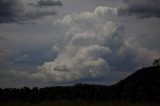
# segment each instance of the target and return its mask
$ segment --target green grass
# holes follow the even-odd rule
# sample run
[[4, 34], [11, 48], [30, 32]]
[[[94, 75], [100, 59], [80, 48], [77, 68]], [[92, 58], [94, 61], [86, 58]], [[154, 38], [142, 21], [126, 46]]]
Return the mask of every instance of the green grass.
[[0, 106], [160, 106], [160, 102], [159, 104], [157, 103], [139, 103], [123, 102], [93, 102], [77, 101], [67, 101], [63, 100], [65, 101], [46, 101], [38, 103], [32, 104], [34, 103], [24, 102], [13, 101], [1, 103], [0, 102]]

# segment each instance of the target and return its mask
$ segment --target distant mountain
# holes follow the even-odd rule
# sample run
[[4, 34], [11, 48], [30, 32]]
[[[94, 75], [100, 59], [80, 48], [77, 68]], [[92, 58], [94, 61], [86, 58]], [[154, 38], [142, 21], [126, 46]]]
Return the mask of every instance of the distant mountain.
[[109, 94], [110, 92], [109, 98], [113, 100], [115, 99], [118, 100], [124, 100], [141, 101], [160, 101], [160, 66], [153, 66], [151, 67], [143, 68], [139, 70], [125, 79], [114, 85], [109, 88]]

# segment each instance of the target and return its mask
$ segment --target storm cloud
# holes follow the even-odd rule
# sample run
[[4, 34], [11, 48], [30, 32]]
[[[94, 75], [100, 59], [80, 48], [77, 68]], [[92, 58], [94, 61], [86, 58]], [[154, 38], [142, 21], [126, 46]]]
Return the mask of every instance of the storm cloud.
[[160, 6], [160, 1], [158, 0], [124, 0], [125, 2], [126, 4], [127, 2], [127, 7], [123, 8], [120, 8], [119, 10], [119, 14], [121, 15], [136, 16], [140, 18], [146, 18], [153, 17], [160, 18], [160, 8], [159, 4]]
[[[37, 86], [41, 85], [43, 86], [57, 84], [70, 84], [82, 82], [91, 82], [105, 84], [112, 84], [122, 79], [139, 68], [149, 66], [152, 64], [153, 60], [160, 57], [160, 43], [159, 45], [160, 38], [159, 33], [160, 21], [157, 15], [144, 15], [144, 12], [135, 12], [127, 13], [127, 11], [131, 6], [131, 4], [135, 6], [143, 7], [144, 0], [136, 1], [126, 0], [127, 6], [128, 7], [119, 9], [120, 6], [117, 7], [113, 6], [110, 7], [106, 6], [95, 6], [89, 5], [92, 1], [88, 0], [88, 4], [86, 6], [86, 0], [73, 0], [63, 0], [64, 6], [58, 10], [60, 14], [52, 20], [54, 24], [50, 25], [50, 23], [31, 25], [33, 24], [27, 24], [20, 25], [14, 24], [0, 25], [1, 29], [0, 46], [0, 65], [1, 69], [0, 76], [0, 86]], [[1, 22], [2, 23], [17, 23], [39, 19], [51, 15], [55, 15], [57, 11], [54, 10], [53, 6], [49, 6], [45, 5], [40, 7], [32, 6], [28, 6], [27, 10], [24, 9], [23, 5], [19, 6], [17, 3], [21, 2], [17, 0], [13, 0], [22, 12], [21, 15], [14, 15], [15, 21]], [[3, 39], [4, 36], [15, 42], [7, 42]], [[39, 5], [39, 0], [35, 0], [35, 5]], [[150, 4], [148, 4], [146, 8], [151, 8]], [[24, 4], [31, 2], [25, 0]], [[124, 15], [128, 17], [121, 17], [118, 15]], [[84, 7], [79, 3], [85, 3]], [[132, 15], [140, 18], [133, 18]], [[50, 18], [45, 20], [48, 22]], [[73, 8], [70, 8], [72, 4]], [[69, 4], [67, 9], [67, 4]], [[148, 2], [148, 0], [144, 1]]]
[[[43, 64], [39, 66], [37, 71], [33, 73], [29, 73], [25, 71], [21, 71], [13, 70], [11, 72], [17, 75], [22, 76], [22, 73], [25, 73], [27, 80], [32, 80], [41, 79], [42, 81], [63, 82], [70, 82], [78, 80], [91, 79], [89, 80], [96, 78], [105, 77], [113, 73], [126, 72], [124, 71], [130, 72], [127, 70], [134, 70], [139, 67], [146, 66], [150, 65], [153, 60], [158, 57], [160, 53], [159, 49], [149, 48], [148, 45], [143, 45], [143, 42], [138, 41], [140, 40], [139, 35], [130, 36], [130, 35], [125, 36], [125, 26], [116, 24], [118, 16], [117, 8], [112, 8], [103, 6], [99, 6], [92, 12], [81, 12], [80, 14], [76, 13], [71, 14], [67, 15], [60, 19], [54, 20], [53, 24], [61, 30], [59, 34], [60, 39], [54, 44], [51, 50], [56, 51], [57, 55], [53, 60], [44, 62]], [[146, 39], [147, 44], [150, 42]]]
[[[54, 24], [58, 26], [66, 31], [63, 35], [61, 40], [62, 42], [53, 46], [59, 47], [59, 51], [57, 57], [52, 61], [46, 62], [41, 66], [39, 68], [41, 71], [34, 75], [37, 76], [44, 76], [49, 79], [55, 81], [70, 81], [82, 79], [87, 78], [94, 78], [105, 75], [107, 76], [107, 73], [118, 71], [122, 71], [130, 69], [131, 70], [135, 69], [135, 68], [147, 65], [157, 57], [159, 56], [159, 50], [151, 50], [146, 46], [141, 46], [141, 42], [138, 41], [137, 36], [125, 36], [124, 31], [123, 25], [121, 26], [116, 25], [117, 16], [117, 8], [114, 8], [99, 6], [92, 12], [83, 12], [79, 14], [75, 13], [66, 16], [61, 19], [54, 21]], [[70, 71], [56, 71], [57, 67], [64, 67]], [[65, 45], [60, 47], [59, 45]], [[123, 64], [121, 63], [123, 59]]]
[[32, 10], [34, 11], [30, 11], [26, 12], [25, 16], [24, 21], [27, 20], [34, 20], [42, 18], [46, 16], [56, 15], [58, 13], [54, 10]]
[[[53, 9], [48, 10], [34, 9], [35, 8], [28, 10], [27, 11], [24, 7], [23, 2], [22, 4], [20, 0], [0, 0], [0, 24], [5, 23], [24, 23], [32, 20], [36, 20], [42, 18], [46, 16], [56, 15], [58, 13]], [[45, 3], [45, 1], [41, 1], [41, 2], [39, 1], [41, 5], [44, 3]]]
[[28, 4], [36, 7], [48, 7], [59, 6], [63, 6], [62, 2], [60, 1], [46, 0], [41, 0], [37, 2], [37, 4], [32, 3]]
[[24, 12], [22, 4], [17, 0], [0, 0], [0, 23], [4, 23], [17, 22], [22, 19], [24, 15], [23, 14]]

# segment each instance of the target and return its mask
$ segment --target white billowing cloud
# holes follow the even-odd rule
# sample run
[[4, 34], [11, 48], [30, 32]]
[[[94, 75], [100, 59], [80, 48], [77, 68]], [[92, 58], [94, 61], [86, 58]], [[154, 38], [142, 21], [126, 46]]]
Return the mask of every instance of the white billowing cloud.
[[[103, 7], [101, 6], [96, 8], [94, 12], [84, 12], [79, 14], [75, 13], [66, 16], [62, 19], [56, 20], [53, 23], [61, 27], [66, 27], [68, 28], [62, 40], [64, 40], [65, 46], [61, 48], [57, 57], [55, 60], [49, 62], [45, 62], [42, 66], [39, 67], [41, 71], [39, 72], [46, 75], [52, 79], [58, 81], [66, 81], [89, 77], [96, 77], [102, 75], [108, 71], [109, 71], [109, 66], [107, 60], [103, 58], [112, 53], [112, 52], [109, 47], [106, 46], [107, 39], [108, 41], [116, 31], [116, 27], [114, 22], [112, 21], [116, 19], [117, 13], [117, 12], [116, 8]], [[57, 46], [53, 46], [56, 47], [57, 50]]]
[[57, 45], [54, 45], [52, 48], [52, 52], [54, 52], [58, 54], [60, 50]]
[[105, 71], [108, 69], [108, 65], [107, 63], [101, 56], [105, 55], [111, 52], [110, 51], [108, 48], [99, 46], [97, 45], [92, 45], [94, 46], [84, 47], [80, 48], [80, 50], [76, 49], [76, 50], [72, 48], [72, 49], [65, 50], [62, 54], [59, 54], [57, 58], [53, 61], [51, 62], [47, 62], [42, 66], [40, 67], [42, 71], [41, 72], [46, 74], [50, 76], [51, 78], [56, 80], [59, 81], [74, 80], [72, 79], [82, 78], [87, 76], [91, 76], [94, 77], [100, 74], [101, 74], [101, 72]]
[[[150, 64], [153, 60], [159, 56], [159, 51], [148, 49], [147, 45], [143, 47], [139, 41], [137, 36], [128, 36], [124, 35], [123, 26], [118, 27], [117, 22], [116, 24], [117, 18], [117, 9], [108, 7], [99, 6], [92, 12], [83, 12], [79, 14], [78, 13], [74, 13], [66, 16], [61, 19], [56, 20], [52, 23], [66, 31], [61, 40], [64, 42], [56, 45], [65, 45], [58, 48], [58, 46], [54, 46], [58, 51], [57, 58], [52, 61], [46, 62], [41, 66], [39, 67], [40, 71], [39, 74], [45, 75], [48, 78], [55, 81], [69, 81], [81, 79], [86, 78], [93, 78], [98, 77], [104, 75], [112, 69], [118, 71], [120, 67], [125, 67], [125, 66], [129, 67], [131, 66], [135, 68], [142, 66], [146, 66]], [[128, 61], [122, 64], [122, 61]]]

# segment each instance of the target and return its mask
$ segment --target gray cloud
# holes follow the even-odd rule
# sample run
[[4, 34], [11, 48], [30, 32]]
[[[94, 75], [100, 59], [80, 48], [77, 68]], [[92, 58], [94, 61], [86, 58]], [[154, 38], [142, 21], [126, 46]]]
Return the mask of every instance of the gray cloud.
[[41, 0], [37, 2], [37, 4], [32, 3], [28, 4], [36, 7], [48, 7], [59, 6], [63, 6], [62, 2], [60, 1], [46, 0]]
[[123, 0], [127, 3], [127, 7], [123, 8], [121, 8], [119, 9], [119, 13], [120, 15], [137, 16], [140, 18], [155, 17], [160, 18], [160, 8], [159, 4], [160, 6], [160, 1], [158, 0]]
[[16, 22], [21, 19], [21, 15], [24, 11], [21, 3], [17, 0], [0, 0], [0, 23], [5, 23]]
[[30, 21], [30, 20], [34, 20], [42, 18], [46, 16], [56, 15], [57, 13], [56, 11], [52, 9], [50, 10], [33, 9], [27, 11], [27, 9], [26, 11], [23, 5], [20, 1], [21, 0], [0, 0], [0, 24], [5, 23], [24, 23]]
[[42, 18], [46, 16], [56, 15], [58, 13], [54, 10], [32, 10], [34, 11], [30, 11], [26, 12], [25, 17], [24, 19], [27, 20], [34, 20]]
[[0, 36], [0, 40], [5, 40], [8, 39], [2, 36]]

